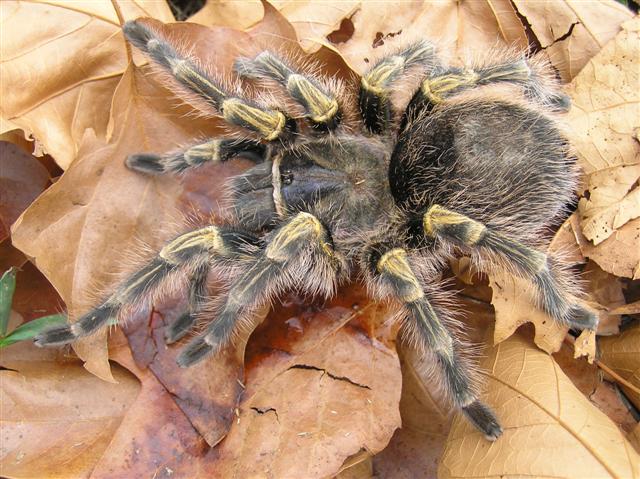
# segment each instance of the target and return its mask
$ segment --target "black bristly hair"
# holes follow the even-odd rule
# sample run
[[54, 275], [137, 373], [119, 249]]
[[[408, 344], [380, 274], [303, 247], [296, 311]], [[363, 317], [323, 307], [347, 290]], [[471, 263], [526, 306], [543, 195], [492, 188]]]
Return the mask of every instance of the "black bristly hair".
[[[243, 322], [274, 296], [293, 288], [324, 297], [334, 295], [337, 284], [351, 277], [351, 271], [360, 270], [374, 299], [392, 298], [402, 313], [404, 328], [419, 351], [432, 360], [452, 401], [490, 441], [503, 432], [492, 410], [479, 399], [478, 377], [468, 357], [437, 280], [444, 263], [459, 250], [466, 252], [484, 269], [506, 268], [529, 280], [541, 308], [558, 322], [579, 329], [596, 329], [597, 317], [577, 299], [580, 293], [563, 263], [537, 248], [543, 228], [563, 213], [575, 190], [576, 169], [554, 112], [568, 108], [567, 98], [554, 82], [547, 66], [536, 59], [511, 55], [484, 65], [453, 67], [442, 63], [433, 44], [422, 40], [379, 60], [362, 77], [357, 106], [362, 128], [345, 128], [345, 113], [354, 108], [330, 84], [270, 52], [236, 61], [235, 72], [247, 81], [267, 79], [297, 102], [307, 126], [297, 127], [294, 114], [281, 105], [270, 105], [226, 91], [220, 82], [142, 21], [124, 25], [125, 37], [172, 77], [174, 90], [197, 95], [229, 124], [246, 129], [246, 137], [210, 138], [176, 152], [160, 155], [145, 153], [130, 156], [125, 162], [130, 169], [147, 174], [178, 173], [208, 162], [222, 162], [239, 155], [253, 159], [256, 165], [230, 180], [233, 220], [185, 232], [167, 243], [157, 256], [119, 285], [102, 303], [74, 322], [45, 331], [35, 339], [38, 345], [66, 344], [94, 332], [149, 295], [171, 276], [184, 275], [189, 283], [187, 311], [166, 331], [167, 343], [175, 342], [190, 332], [208, 302], [207, 277], [212, 268], [222, 272], [228, 287], [216, 305], [216, 319], [183, 347], [177, 362], [184, 368], [211, 356], [233, 340]], [[393, 86], [408, 74], [420, 76], [420, 82], [408, 105], [393, 105]]]

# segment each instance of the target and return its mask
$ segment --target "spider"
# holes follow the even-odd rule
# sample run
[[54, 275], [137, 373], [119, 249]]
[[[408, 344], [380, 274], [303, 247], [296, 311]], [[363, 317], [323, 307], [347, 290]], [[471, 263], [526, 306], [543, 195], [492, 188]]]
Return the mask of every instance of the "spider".
[[[188, 310], [166, 329], [167, 343], [179, 340], [192, 329], [207, 303], [207, 278], [212, 269], [220, 271], [228, 288], [216, 304], [215, 318], [181, 350], [177, 362], [186, 368], [227, 347], [251, 312], [289, 288], [328, 298], [356, 271], [374, 300], [394, 300], [402, 313], [403, 327], [426, 364], [436, 365], [449, 400], [491, 441], [503, 432], [494, 412], [479, 399], [477, 374], [467, 357], [440, 276], [450, 258], [464, 252], [482, 270], [506, 269], [528, 280], [539, 307], [559, 323], [578, 329], [596, 329], [598, 318], [577, 299], [579, 292], [571, 273], [558, 260], [542, 252], [541, 231], [566, 210], [576, 185], [576, 167], [556, 117], [570, 106], [546, 64], [522, 54], [498, 56], [494, 61], [462, 68], [445, 65], [428, 41], [418, 41], [380, 59], [361, 77], [356, 109], [360, 120], [349, 126], [349, 103], [338, 82], [315, 75], [269, 51], [235, 61], [234, 69], [240, 80], [281, 92], [282, 98], [272, 104], [245, 96], [241, 87], [225, 84], [188, 56], [182, 55], [160, 34], [139, 20], [124, 24], [124, 35], [170, 77], [174, 89], [204, 102], [240, 133], [210, 139], [176, 152], [160, 155], [145, 153], [127, 157], [128, 168], [147, 174], [177, 173], [211, 162], [223, 162], [239, 155], [253, 160], [256, 165], [230, 180], [232, 215], [224, 224], [212, 224], [181, 234], [166, 244], [152, 260], [121, 283], [103, 302], [73, 323], [46, 330], [35, 339], [38, 345], [64, 345], [104, 327], [128, 306], [143, 301], [167, 279], [177, 274], [188, 279]], [[401, 106], [394, 93], [413, 79], [413, 96]]]

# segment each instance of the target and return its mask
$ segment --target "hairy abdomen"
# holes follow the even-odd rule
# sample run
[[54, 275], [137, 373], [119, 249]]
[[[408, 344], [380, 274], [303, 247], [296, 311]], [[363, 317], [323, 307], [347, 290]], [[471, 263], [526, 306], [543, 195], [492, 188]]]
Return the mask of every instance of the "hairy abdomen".
[[475, 100], [449, 105], [420, 116], [401, 133], [391, 160], [389, 176], [391, 190], [397, 204], [404, 209], [421, 215], [430, 205], [439, 204], [517, 236], [526, 236], [553, 219], [571, 200], [576, 179], [574, 163], [568, 156], [566, 143], [555, 123], [541, 112], [515, 104]]

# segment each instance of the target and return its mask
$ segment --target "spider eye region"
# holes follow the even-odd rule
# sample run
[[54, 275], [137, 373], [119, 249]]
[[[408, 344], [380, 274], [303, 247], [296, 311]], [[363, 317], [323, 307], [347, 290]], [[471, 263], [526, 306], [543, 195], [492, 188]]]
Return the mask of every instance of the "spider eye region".
[[294, 177], [293, 173], [290, 169], [286, 169], [281, 172], [281, 183], [286, 186], [290, 185], [293, 181]]

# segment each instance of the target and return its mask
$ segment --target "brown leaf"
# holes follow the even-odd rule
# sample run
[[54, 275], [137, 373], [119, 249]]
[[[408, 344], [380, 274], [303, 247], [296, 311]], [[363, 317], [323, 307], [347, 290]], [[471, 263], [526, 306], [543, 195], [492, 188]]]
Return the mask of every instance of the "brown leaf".
[[589, 402], [573, 385], [550, 356], [531, 346], [528, 340], [517, 334], [489, 350], [487, 358], [482, 361], [488, 380], [486, 401], [495, 408], [504, 428], [504, 435], [493, 443], [486, 441], [478, 431], [460, 416], [455, 419], [443, 454], [438, 478], [521, 476], [577, 478], [592, 477], [636, 477], [640, 472], [640, 458], [615, 424]]
[[[346, 459], [362, 450], [374, 455], [386, 446], [396, 428], [400, 426], [398, 403], [400, 399], [400, 370], [393, 340], [397, 328], [389, 323], [386, 308], [368, 303], [364, 293], [351, 289], [341, 292], [333, 302], [334, 306], [312, 315], [306, 307], [295, 304], [268, 317], [249, 342], [246, 363], [246, 389], [239, 407], [239, 416], [219, 450], [219, 466], [225, 477], [245, 477], [257, 470], [270, 477], [325, 477], [336, 473]], [[356, 313], [350, 305], [357, 305]]]
[[577, 2], [570, 0], [547, 2], [532, 2], [520, 0], [514, 0], [514, 4], [531, 28], [541, 46], [546, 52], [551, 62], [559, 71], [563, 79], [568, 82], [578, 74], [589, 60], [601, 50], [603, 46], [619, 32], [621, 23], [633, 17], [632, 12], [620, 3], [613, 0], [606, 0], [598, 2]]
[[4, 1], [1, 16], [0, 55], [3, 59], [0, 69], [1, 82], [0, 93], [3, 99], [0, 116], [10, 124], [5, 127], [11, 129], [18, 127], [37, 138], [63, 169], [67, 168], [78, 154], [86, 129], [91, 128], [98, 139], [105, 140], [113, 93], [126, 69], [128, 61], [118, 15], [128, 20], [143, 16], [150, 16], [166, 21], [172, 21], [173, 17], [167, 4], [163, 1], [112, 2], [107, 0], [97, 0], [83, 3], [54, 2], [38, 3], [34, 2]]
[[49, 175], [45, 167], [34, 158], [16, 145], [0, 140], [0, 241], [8, 237], [10, 226], [35, 198], [45, 189], [49, 182]]
[[526, 49], [528, 43], [523, 27], [510, 2], [501, 0], [495, 1], [477, 1], [460, 3], [452, 0], [443, 2], [411, 2], [389, 3], [354, 1], [332, 3], [329, 8], [319, 9], [314, 2], [288, 2], [276, 0], [272, 2], [293, 25], [303, 48], [309, 52], [316, 51], [322, 44], [338, 51], [357, 73], [362, 73], [370, 62], [382, 54], [375, 49], [385, 44], [385, 49], [397, 47], [418, 39], [428, 39], [438, 44], [443, 52], [451, 54], [459, 59], [465, 56], [465, 52], [490, 47], [514, 45]]
[[[131, 367], [142, 380], [144, 401], [133, 406], [94, 473], [95, 477], [118, 477], [122, 474], [146, 477], [158, 471], [159, 477], [174, 474], [178, 477], [250, 477], [254, 475], [272, 477], [326, 477], [336, 474], [346, 460], [364, 450], [370, 455], [382, 450], [399, 424], [400, 371], [393, 340], [397, 328], [387, 322], [384, 308], [367, 305], [364, 293], [356, 290], [343, 290], [337, 299], [319, 312], [296, 301], [274, 311], [252, 336], [247, 349], [246, 389], [227, 437], [216, 448], [206, 449], [197, 440], [198, 436], [172, 398], [148, 371]], [[134, 363], [120, 352], [116, 357], [125, 364]]]
[[234, 418], [234, 412], [242, 390], [244, 348], [246, 341], [238, 341], [234, 347], [229, 347], [217, 355], [187, 369], [179, 368], [175, 360], [179, 351], [191, 337], [186, 339], [170, 347], [166, 347], [164, 331], [166, 326], [176, 320], [186, 309], [186, 301], [161, 301], [150, 313], [142, 312], [133, 316], [128, 324], [123, 326], [138, 366], [149, 369], [170, 394], [196, 430], [210, 446], [215, 446], [227, 433]]
[[402, 361], [403, 376], [400, 409], [402, 420], [402, 428], [396, 431], [387, 447], [373, 458], [374, 470], [378, 477], [392, 477], [398, 479], [407, 479], [417, 477], [435, 477], [438, 464], [451, 423], [452, 415], [445, 399], [438, 394], [433, 381], [427, 383], [409, 362]]
[[[599, 343], [601, 352], [601, 362], [616, 372], [624, 379], [635, 386], [636, 390], [640, 389], [640, 324], [636, 324], [617, 336], [602, 338]], [[621, 385], [632, 402], [638, 407], [640, 407], [640, 394], [623, 385]]]
[[633, 445], [636, 450], [636, 451], [640, 453], [640, 423], [638, 423], [635, 427], [632, 432], [627, 435], [629, 442]]
[[92, 469], [108, 446], [124, 415], [141, 388], [135, 377], [119, 366], [114, 367], [113, 374], [118, 384], [107, 383], [85, 371], [79, 361], [54, 362], [50, 360], [51, 351], [39, 349], [27, 342], [13, 345], [2, 351], [1, 357], [2, 369], [0, 373], [0, 400], [2, 404], [2, 447], [0, 451], [0, 467], [3, 476], [15, 478], [54, 477], [69, 477], [80, 478], [89, 477]]

